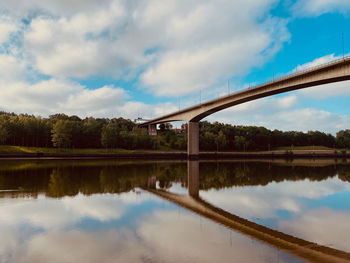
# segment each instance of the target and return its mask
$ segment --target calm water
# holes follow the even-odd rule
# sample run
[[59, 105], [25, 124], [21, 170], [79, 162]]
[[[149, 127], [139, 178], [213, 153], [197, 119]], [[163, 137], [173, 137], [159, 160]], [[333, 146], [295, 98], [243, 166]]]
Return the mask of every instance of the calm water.
[[179, 194], [197, 202], [203, 202], [272, 229], [329, 247], [350, 253], [350, 166], [345, 162], [324, 161], [316, 162], [251, 162], [247, 161], [217, 162], [128, 162], [106, 161], [1, 161], [0, 166], [0, 262], [279, 262], [304, 262], [304, 259], [270, 244], [219, 223], [212, 218], [199, 214], [185, 206], [160, 197], [157, 193]]

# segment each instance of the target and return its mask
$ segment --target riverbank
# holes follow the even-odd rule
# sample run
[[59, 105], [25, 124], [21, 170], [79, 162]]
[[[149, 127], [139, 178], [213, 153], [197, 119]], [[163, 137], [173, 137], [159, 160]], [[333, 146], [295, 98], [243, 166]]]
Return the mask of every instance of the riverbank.
[[[0, 159], [76, 159], [161, 159], [167, 159], [182, 160], [187, 159], [187, 152], [161, 151], [129, 151], [125, 150], [123, 151], [97, 152], [72, 152], [68, 151], [56, 152], [0, 152]], [[292, 151], [277, 150], [273, 151], [245, 152], [200, 152], [198, 159], [307, 159], [324, 158], [345, 159], [350, 158], [350, 151], [313, 150], [294, 150]]]

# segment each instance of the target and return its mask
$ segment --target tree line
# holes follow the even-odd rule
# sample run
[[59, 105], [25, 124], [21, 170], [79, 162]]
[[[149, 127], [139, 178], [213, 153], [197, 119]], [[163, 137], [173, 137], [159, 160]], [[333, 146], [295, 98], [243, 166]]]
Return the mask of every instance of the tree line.
[[[111, 148], [134, 149], [167, 149], [186, 150], [187, 144], [187, 137], [185, 133], [177, 133], [167, 124], [159, 125], [158, 136], [149, 136], [147, 129], [139, 128], [132, 120], [121, 118], [96, 118], [90, 117], [82, 119], [77, 116], [69, 116], [63, 113], [51, 115], [47, 118], [38, 117], [33, 115], [0, 112], [0, 144], [8, 145], [40, 147], [75, 148]], [[235, 126], [218, 122], [210, 123], [204, 120], [200, 125], [200, 150], [215, 151], [235, 151], [268, 150], [278, 147], [291, 146], [324, 146], [332, 148], [350, 148], [350, 129], [339, 131], [336, 136], [318, 131], [311, 131], [307, 132], [270, 130], [263, 127], [249, 126]]]
[[211, 123], [205, 121], [200, 123], [200, 150], [216, 150], [227, 151], [232, 149], [241, 151], [258, 150], [270, 150], [279, 147], [316, 146], [323, 146], [331, 148], [350, 148], [350, 129], [340, 131], [334, 136], [331, 134], [318, 131], [310, 131], [306, 132], [294, 131], [290, 131], [270, 130], [264, 127], [248, 126], [234, 126], [217, 122]]
[[59, 114], [51, 115], [47, 118], [43, 118], [25, 114], [18, 115], [13, 113], [0, 113], [0, 144], [21, 146], [42, 147], [73, 148], [113, 148], [136, 149], [153, 149], [157, 143], [155, 139], [148, 135], [147, 130], [138, 128], [132, 121], [122, 118], [106, 119], [108, 118], [95, 118], [91, 117], [82, 119], [77, 116], [69, 116], [65, 114]]

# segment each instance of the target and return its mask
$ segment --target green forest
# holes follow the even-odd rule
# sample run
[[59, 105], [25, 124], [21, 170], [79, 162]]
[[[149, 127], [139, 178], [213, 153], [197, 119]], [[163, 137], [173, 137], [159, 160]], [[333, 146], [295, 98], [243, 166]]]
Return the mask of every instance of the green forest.
[[[116, 148], [132, 150], [136, 149], [153, 150], [186, 150], [187, 144], [187, 137], [185, 133], [177, 133], [172, 129], [170, 124], [160, 125], [157, 136], [150, 136], [146, 129], [140, 128], [131, 120], [122, 118], [96, 118], [90, 117], [82, 119], [77, 116], [69, 116], [65, 114], [59, 114], [51, 115], [47, 118], [38, 117], [33, 115], [0, 112], [0, 145], [5, 145], [52, 148]], [[271, 150], [279, 147], [320, 146], [332, 148], [350, 148], [350, 130], [341, 130], [335, 136], [318, 131], [310, 131], [306, 133], [298, 131], [290, 131], [270, 130], [263, 127], [249, 126], [235, 126], [217, 122], [211, 123], [203, 120], [200, 124], [200, 151], [244, 151]]]

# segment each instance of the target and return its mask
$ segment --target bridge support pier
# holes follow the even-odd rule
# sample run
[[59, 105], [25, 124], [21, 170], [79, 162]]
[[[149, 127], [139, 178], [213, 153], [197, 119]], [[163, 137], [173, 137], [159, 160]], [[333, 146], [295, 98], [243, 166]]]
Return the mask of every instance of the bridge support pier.
[[199, 155], [199, 122], [188, 122], [188, 152], [187, 152], [189, 160], [190, 159], [198, 159]]
[[188, 172], [188, 192], [189, 196], [196, 197], [200, 196], [199, 195], [199, 161], [197, 160], [188, 160], [187, 164]]

